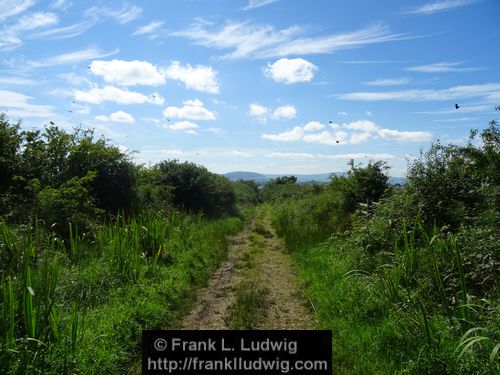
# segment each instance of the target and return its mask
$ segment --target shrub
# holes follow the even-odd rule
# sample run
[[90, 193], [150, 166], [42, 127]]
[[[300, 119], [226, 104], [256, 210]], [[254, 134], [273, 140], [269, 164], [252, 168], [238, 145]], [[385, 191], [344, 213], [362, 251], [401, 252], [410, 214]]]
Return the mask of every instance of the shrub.
[[179, 208], [198, 213], [201, 212], [210, 217], [215, 217], [227, 214], [235, 213], [236, 196], [229, 180], [222, 176], [211, 173], [205, 168], [188, 162], [181, 163], [175, 159], [171, 161], [164, 161], [158, 164], [161, 175], [162, 183], [171, 188], [172, 200], [173, 204]]
[[49, 226], [62, 236], [67, 238], [68, 232], [68, 225], [70, 224], [81, 232], [86, 232], [95, 224], [99, 215], [103, 212], [96, 207], [94, 198], [89, 191], [89, 187], [96, 178], [96, 172], [90, 172], [82, 178], [74, 177], [63, 183], [59, 188], [46, 187], [38, 193], [39, 209], [39, 218], [43, 220], [47, 226]]

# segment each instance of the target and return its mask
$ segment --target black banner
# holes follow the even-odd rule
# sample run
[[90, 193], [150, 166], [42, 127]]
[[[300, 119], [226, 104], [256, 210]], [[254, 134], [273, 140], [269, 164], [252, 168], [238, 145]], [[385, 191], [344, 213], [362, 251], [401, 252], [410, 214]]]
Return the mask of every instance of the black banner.
[[248, 330], [244, 331], [232, 330], [146, 330], [142, 332], [142, 374], [176, 374], [180, 375], [229, 374], [309, 374], [313, 375], [332, 374], [332, 332], [327, 330]]

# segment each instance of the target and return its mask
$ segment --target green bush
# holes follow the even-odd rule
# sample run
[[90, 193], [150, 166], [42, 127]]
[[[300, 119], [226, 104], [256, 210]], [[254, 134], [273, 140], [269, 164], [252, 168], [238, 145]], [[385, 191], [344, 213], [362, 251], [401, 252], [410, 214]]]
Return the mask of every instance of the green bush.
[[82, 233], [89, 231], [98, 221], [98, 216], [104, 212], [96, 207], [94, 198], [90, 193], [89, 189], [96, 177], [96, 172], [90, 172], [82, 178], [74, 177], [65, 182], [58, 188], [47, 187], [43, 189], [38, 193], [39, 208], [39, 219], [43, 220], [48, 228], [50, 227], [65, 238], [68, 236], [68, 225], [71, 224], [73, 228], [78, 228], [78, 231]]
[[181, 163], [175, 159], [171, 161], [164, 161], [158, 164], [161, 175], [162, 183], [171, 189], [172, 201], [175, 206], [179, 208], [197, 213], [202, 213], [210, 217], [215, 217], [227, 214], [232, 214], [236, 212], [236, 197], [230, 181], [225, 177], [211, 173], [206, 168], [187, 162]]

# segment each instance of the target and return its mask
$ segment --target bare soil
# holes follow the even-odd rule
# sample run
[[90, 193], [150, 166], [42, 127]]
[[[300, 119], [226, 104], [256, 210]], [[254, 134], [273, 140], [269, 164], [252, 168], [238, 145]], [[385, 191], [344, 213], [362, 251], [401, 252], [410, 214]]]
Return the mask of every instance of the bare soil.
[[241, 283], [249, 283], [258, 286], [260, 290], [266, 290], [265, 297], [265, 306], [261, 314], [255, 319], [255, 325], [251, 328], [260, 329], [314, 329], [316, 323], [308, 300], [300, 291], [296, 275], [293, 270], [290, 256], [286, 251], [284, 244], [277, 236], [272, 226], [268, 209], [264, 206], [258, 206], [253, 218], [238, 235], [232, 237], [227, 259], [214, 274], [207, 286], [199, 291], [196, 301], [190, 313], [184, 317], [179, 328], [188, 329], [229, 329], [231, 308], [235, 302], [235, 292]]

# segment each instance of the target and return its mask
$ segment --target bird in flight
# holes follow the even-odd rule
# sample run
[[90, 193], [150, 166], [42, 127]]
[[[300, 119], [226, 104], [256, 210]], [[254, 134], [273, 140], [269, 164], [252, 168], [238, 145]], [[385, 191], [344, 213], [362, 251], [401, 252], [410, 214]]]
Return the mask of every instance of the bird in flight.
[[455, 109], [459, 110], [458, 109], [461, 107], [457, 104], [455, 104]]
[[50, 121], [51, 126], [52, 125], [54, 125], [56, 124], [52, 121]]

